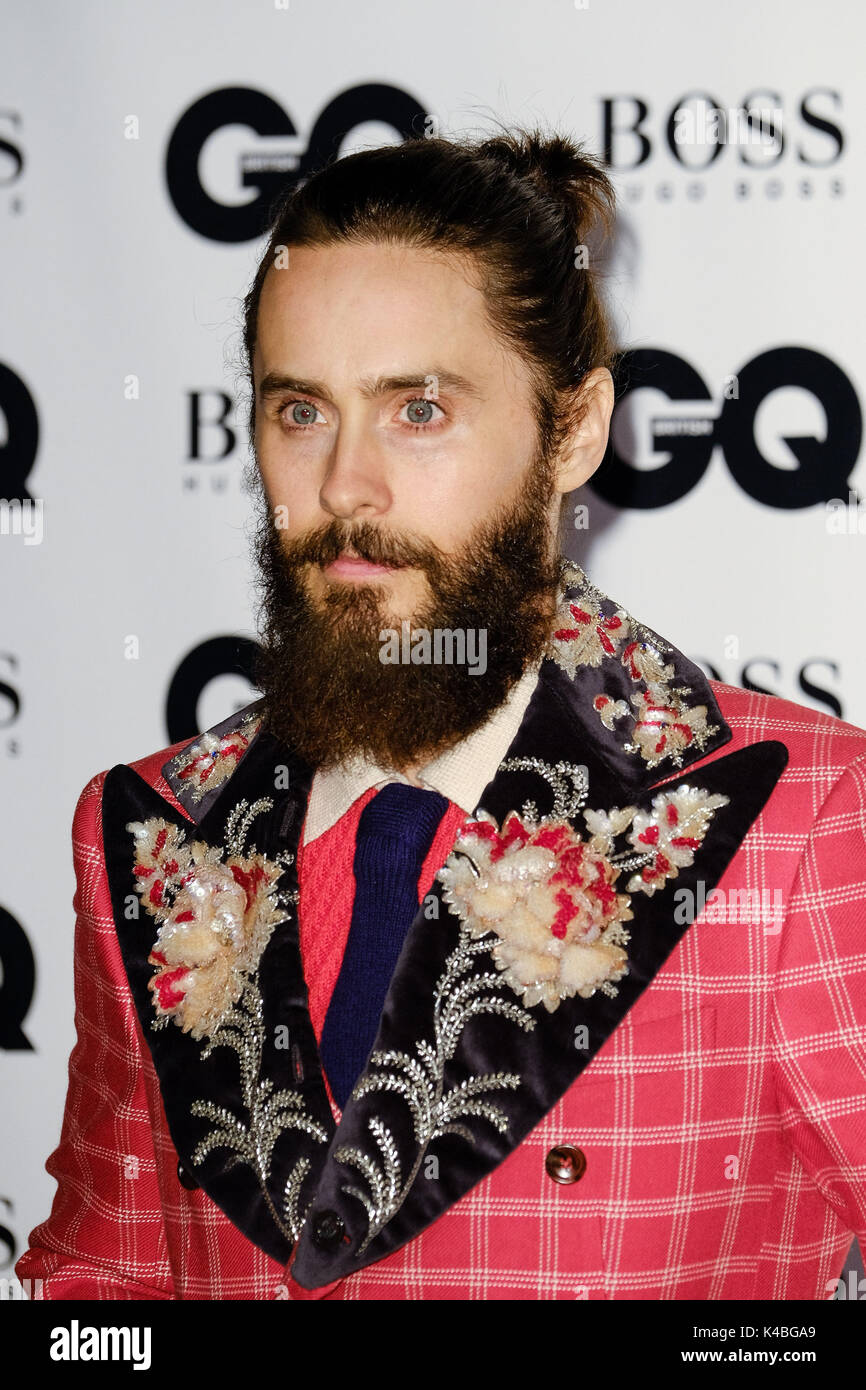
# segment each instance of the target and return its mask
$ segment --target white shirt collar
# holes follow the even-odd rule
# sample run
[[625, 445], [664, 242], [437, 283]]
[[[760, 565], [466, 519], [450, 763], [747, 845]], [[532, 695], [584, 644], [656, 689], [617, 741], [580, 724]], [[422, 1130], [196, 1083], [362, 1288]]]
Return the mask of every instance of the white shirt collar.
[[[454, 802], [470, 815], [476, 810], [479, 797], [505, 755], [521, 723], [538, 679], [540, 661], [530, 666], [512, 688], [505, 700], [482, 726], [455, 746], [417, 771], [418, 781]], [[403, 774], [377, 766], [362, 758], [353, 758], [337, 766], [316, 773], [312, 783], [303, 832], [303, 844], [308, 844], [333, 826], [365, 791], [392, 781], [408, 782]]]

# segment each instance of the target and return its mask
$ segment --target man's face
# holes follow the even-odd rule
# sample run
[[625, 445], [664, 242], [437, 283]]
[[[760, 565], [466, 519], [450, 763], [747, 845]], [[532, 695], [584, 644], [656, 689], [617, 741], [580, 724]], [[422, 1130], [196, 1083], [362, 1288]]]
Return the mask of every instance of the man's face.
[[[385, 244], [291, 249], [288, 269], [268, 271], [261, 296], [255, 362], [257, 475], [251, 475], [261, 509], [255, 543], [266, 612], [257, 672], [271, 730], [312, 765], [323, 767], [356, 755], [403, 770], [419, 765], [479, 727], [500, 704], [527, 664], [545, 651], [559, 570], [555, 540], [559, 498], [551, 461], [540, 449], [529, 375], [521, 359], [504, 347], [487, 320], [483, 298], [453, 258]], [[381, 640], [406, 622], [412, 632], [459, 633], [485, 651], [484, 671], [457, 661], [386, 661]]]
[[[285, 545], [340, 520], [349, 531], [358, 522], [372, 523], [384, 534], [435, 546], [444, 557], [460, 555], [478, 528], [517, 500], [537, 453], [537, 431], [529, 374], [520, 356], [505, 347], [488, 322], [483, 295], [473, 284], [464, 260], [402, 245], [374, 244], [290, 248], [287, 268], [270, 268], [261, 294], [254, 364], [256, 399], [255, 451], [264, 487]], [[379, 586], [383, 617], [411, 619], [431, 596], [423, 569], [409, 564], [398, 568], [364, 563], [350, 552], [342, 560], [305, 566], [303, 584], [317, 608], [336, 588]], [[551, 548], [554, 543], [559, 497], [552, 496], [549, 509]]]

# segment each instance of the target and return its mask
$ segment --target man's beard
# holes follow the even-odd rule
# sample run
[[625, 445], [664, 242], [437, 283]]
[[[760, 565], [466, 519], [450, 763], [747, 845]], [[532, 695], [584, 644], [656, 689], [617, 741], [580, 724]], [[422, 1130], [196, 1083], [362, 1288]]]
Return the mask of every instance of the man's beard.
[[[479, 526], [458, 554], [447, 555], [427, 540], [393, 533], [380, 523], [334, 520], [289, 542], [274, 524], [258, 472], [248, 476], [260, 504], [253, 544], [262, 596], [259, 620], [261, 643], [253, 676], [265, 699], [263, 726], [314, 768], [330, 767], [356, 755], [398, 772], [425, 763], [479, 728], [501, 704], [528, 664], [542, 658], [548, 646], [561, 565], [551, 546], [549, 507], [553, 491], [550, 470], [543, 457], [537, 455], [518, 500]], [[311, 600], [304, 584], [304, 566], [331, 563], [346, 549], [371, 563], [413, 566], [425, 574], [430, 596], [404, 625], [389, 612], [387, 590], [373, 581], [329, 583], [321, 601]], [[486, 634], [486, 670], [474, 672], [470, 662], [391, 663], [382, 661], [382, 629], [396, 630], [402, 645], [422, 629], [455, 633]]]

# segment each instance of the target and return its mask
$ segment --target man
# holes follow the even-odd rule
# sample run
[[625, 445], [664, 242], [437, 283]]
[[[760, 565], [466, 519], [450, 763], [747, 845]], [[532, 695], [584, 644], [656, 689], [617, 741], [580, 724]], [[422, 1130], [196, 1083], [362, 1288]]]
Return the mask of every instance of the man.
[[601, 168], [566, 140], [516, 135], [474, 146], [428, 140], [345, 158], [314, 176], [281, 207], [246, 307], [264, 622], [258, 700], [198, 738], [92, 778], [75, 811], [77, 1036], [61, 1144], [47, 1164], [59, 1183], [53, 1211], [16, 1267], [50, 1298], [826, 1299], [853, 1237], [866, 1237], [866, 955], [863, 940], [866, 733], [822, 714], [716, 683], [558, 555], [560, 499], [589, 478], [604, 456], [613, 401], [608, 330], [593, 277], [570, 254], [612, 195]]

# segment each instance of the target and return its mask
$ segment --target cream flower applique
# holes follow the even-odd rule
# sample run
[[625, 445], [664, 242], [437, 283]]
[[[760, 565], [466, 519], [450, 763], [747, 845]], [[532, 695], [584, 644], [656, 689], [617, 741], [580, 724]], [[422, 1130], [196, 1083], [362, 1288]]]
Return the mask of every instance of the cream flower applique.
[[171, 1019], [198, 1040], [214, 1033], [243, 992], [245, 982], [254, 972], [275, 926], [287, 916], [276, 893], [284, 865], [257, 853], [226, 852], [200, 841], [183, 844], [183, 831], [170, 822], [154, 818], [128, 824], [136, 845], [134, 873], [141, 904], [160, 924], [148, 961], [158, 968], [149, 982], [159, 1025]]
[[[490, 951], [497, 967], [528, 1008], [541, 1002], [550, 1013], [567, 997], [590, 998], [597, 990], [615, 997], [616, 983], [629, 971], [626, 945], [630, 938], [626, 923], [634, 919], [631, 904], [634, 893], [651, 895], [693, 861], [716, 809], [729, 799], [684, 784], [672, 791], [657, 794], [648, 813], [633, 807], [583, 811], [589, 838], [584, 838], [562, 817], [538, 819], [510, 811], [500, 828], [484, 810], [464, 825], [446, 864], [439, 872], [444, 899], [477, 939], [494, 933]], [[635, 870], [624, 889], [619, 876], [627, 869]], [[616, 841], [624, 838], [624, 847], [615, 853]]]

